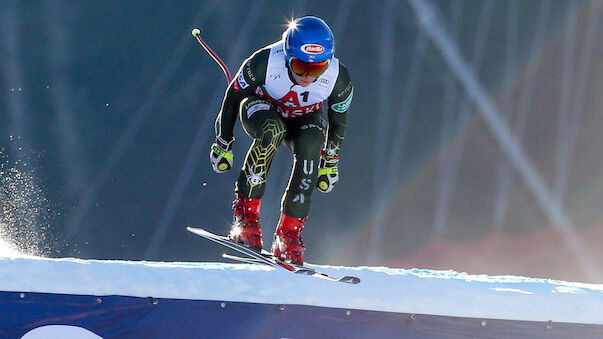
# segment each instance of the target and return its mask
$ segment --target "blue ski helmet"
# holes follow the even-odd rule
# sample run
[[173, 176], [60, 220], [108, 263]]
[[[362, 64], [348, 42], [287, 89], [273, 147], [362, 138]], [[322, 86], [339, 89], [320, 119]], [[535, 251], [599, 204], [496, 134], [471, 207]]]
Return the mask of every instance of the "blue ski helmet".
[[302, 61], [312, 63], [321, 62], [331, 59], [335, 51], [334, 37], [332, 32], [328, 25], [320, 18], [312, 16], [305, 16], [294, 21], [290, 24], [288, 29], [283, 33], [284, 45], [284, 52], [288, 61], [293, 57]]

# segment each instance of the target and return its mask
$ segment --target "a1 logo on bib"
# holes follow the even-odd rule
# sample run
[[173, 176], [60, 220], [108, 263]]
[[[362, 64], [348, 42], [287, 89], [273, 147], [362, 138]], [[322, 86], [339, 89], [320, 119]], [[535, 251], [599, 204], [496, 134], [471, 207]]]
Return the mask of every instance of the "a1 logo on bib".
[[301, 46], [301, 50], [305, 53], [315, 55], [323, 53], [325, 50], [325, 49], [322, 45], [316, 44], [305, 44]]
[[289, 91], [285, 96], [278, 100], [286, 106], [293, 107], [298, 107], [301, 105], [300, 104], [297, 93], [294, 91]]

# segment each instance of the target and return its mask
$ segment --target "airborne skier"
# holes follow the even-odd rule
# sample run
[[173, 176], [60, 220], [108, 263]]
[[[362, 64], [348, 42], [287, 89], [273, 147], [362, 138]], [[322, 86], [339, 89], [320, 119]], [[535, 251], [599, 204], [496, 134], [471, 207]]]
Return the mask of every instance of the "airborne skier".
[[[267, 177], [276, 150], [283, 142], [293, 153], [293, 167], [291, 177], [282, 200], [281, 215], [275, 232], [272, 253], [277, 257], [296, 264], [304, 264], [304, 248], [301, 232], [309, 213], [312, 192], [315, 185], [322, 192], [330, 192], [338, 179], [338, 155], [344, 136], [348, 109], [353, 98], [353, 89], [347, 69], [334, 56], [335, 46], [333, 34], [328, 26], [322, 19], [310, 15], [293, 21], [280, 40], [257, 51], [245, 60], [226, 90], [221, 109], [216, 120], [216, 141], [211, 145], [210, 160], [215, 173], [223, 173], [233, 167], [233, 130], [238, 114], [245, 132], [253, 139], [235, 186], [233, 224], [228, 237], [257, 251], [263, 247], [262, 231], [259, 220], [261, 200], [264, 194]], [[322, 107], [325, 99], [328, 105], [328, 125], [322, 117]]]

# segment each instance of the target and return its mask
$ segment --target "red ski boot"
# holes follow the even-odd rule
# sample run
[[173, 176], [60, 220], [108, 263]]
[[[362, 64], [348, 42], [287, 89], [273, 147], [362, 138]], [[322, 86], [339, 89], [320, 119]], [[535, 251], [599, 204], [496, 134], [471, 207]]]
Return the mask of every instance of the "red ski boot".
[[256, 199], [250, 198], [240, 193], [235, 193], [235, 199], [233, 202], [234, 215], [233, 213], [233, 222], [229, 236], [229, 237], [237, 242], [245, 245], [256, 251], [260, 252], [263, 246], [262, 233], [259, 218], [261, 199]]
[[307, 218], [294, 218], [281, 213], [281, 215], [277, 229], [276, 229], [274, 241], [272, 245], [272, 251], [273, 255], [280, 258], [284, 261], [299, 265], [303, 265], [304, 259], [304, 244], [300, 234], [303, 229], [303, 224]]

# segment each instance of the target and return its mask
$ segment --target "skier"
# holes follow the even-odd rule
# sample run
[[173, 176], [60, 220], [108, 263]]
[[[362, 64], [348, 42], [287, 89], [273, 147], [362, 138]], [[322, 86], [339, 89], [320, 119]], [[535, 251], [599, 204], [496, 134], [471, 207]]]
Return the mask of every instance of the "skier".
[[[271, 252], [282, 260], [303, 265], [305, 247], [300, 233], [308, 216], [314, 185], [322, 192], [330, 192], [338, 180], [338, 156], [344, 136], [347, 114], [353, 95], [353, 89], [347, 69], [333, 56], [335, 48], [333, 33], [322, 19], [312, 16], [306, 16], [293, 21], [282, 35], [282, 39], [257, 51], [245, 60], [228, 87], [219, 113], [216, 120], [216, 141], [211, 145], [210, 160], [214, 172], [221, 173], [233, 168], [233, 129], [238, 114], [245, 131], [253, 140], [235, 185], [235, 192], [233, 222], [229, 237], [257, 251], [261, 251], [263, 242], [260, 220], [260, 206], [272, 160], [282, 142], [293, 152], [293, 167], [291, 176], [281, 204], [281, 214], [274, 236]], [[325, 99], [328, 105], [328, 126], [322, 116], [322, 107]]]

